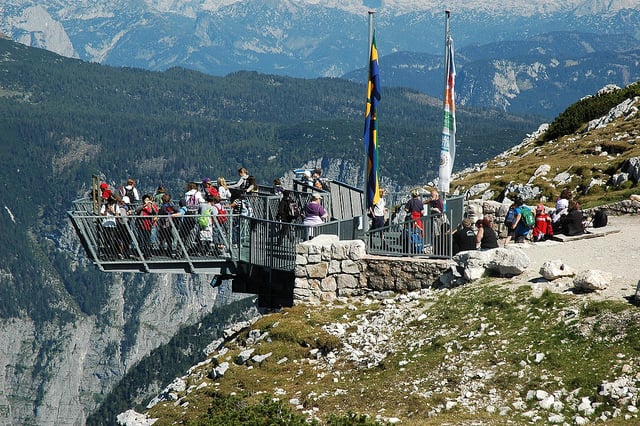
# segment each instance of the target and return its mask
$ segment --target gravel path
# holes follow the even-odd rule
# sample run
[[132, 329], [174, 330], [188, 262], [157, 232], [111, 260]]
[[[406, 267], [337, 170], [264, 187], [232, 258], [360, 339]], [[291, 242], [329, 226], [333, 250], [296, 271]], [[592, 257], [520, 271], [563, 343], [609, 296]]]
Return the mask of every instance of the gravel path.
[[543, 242], [518, 244], [530, 258], [531, 264], [524, 273], [519, 276], [519, 280], [528, 281], [539, 287], [553, 287], [559, 289], [572, 287], [571, 279], [564, 278], [548, 283], [539, 273], [540, 268], [545, 261], [560, 260], [573, 269], [575, 273], [585, 270], [599, 270], [609, 272], [613, 275], [613, 279], [608, 289], [592, 294], [591, 297], [620, 299], [625, 300], [635, 294], [640, 278], [640, 216], [624, 215], [626, 216], [610, 216], [608, 226], [602, 229], [620, 230], [616, 232], [599, 237], [566, 242], [548, 241]]

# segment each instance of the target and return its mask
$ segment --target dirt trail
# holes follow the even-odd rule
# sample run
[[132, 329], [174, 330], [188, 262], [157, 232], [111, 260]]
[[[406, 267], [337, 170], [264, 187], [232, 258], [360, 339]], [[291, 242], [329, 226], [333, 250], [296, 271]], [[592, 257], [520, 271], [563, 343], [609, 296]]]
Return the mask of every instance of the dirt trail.
[[613, 279], [608, 289], [593, 294], [589, 297], [622, 299], [626, 300], [635, 294], [640, 278], [640, 216], [624, 215], [626, 216], [610, 216], [608, 225], [605, 229], [616, 229], [621, 231], [599, 237], [566, 242], [547, 241], [538, 243], [527, 243], [515, 245], [522, 248], [532, 261], [527, 270], [517, 279], [528, 281], [542, 287], [551, 285], [559, 289], [572, 286], [570, 279], [566, 278], [548, 283], [540, 276], [539, 269], [545, 261], [560, 260], [571, 268], [577, 273], [584, 270], [599, 270], [609, 272], [613, 275]]

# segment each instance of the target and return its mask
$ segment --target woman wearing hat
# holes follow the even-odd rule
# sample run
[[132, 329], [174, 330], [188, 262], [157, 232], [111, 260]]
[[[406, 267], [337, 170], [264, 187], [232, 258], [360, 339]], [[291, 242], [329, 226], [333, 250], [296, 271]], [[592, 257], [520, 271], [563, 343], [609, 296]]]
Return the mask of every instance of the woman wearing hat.
[[315, 226], [323, 223], [328, 217], [328, 213], [324, 208], [321, 203], [321, 196], [318, 192], [313, 192], [311, 201], [305, 206], [304, 213], [304, 217], [303, 224], [308, 227], [308, 239], [314, 238], [314, 228]]

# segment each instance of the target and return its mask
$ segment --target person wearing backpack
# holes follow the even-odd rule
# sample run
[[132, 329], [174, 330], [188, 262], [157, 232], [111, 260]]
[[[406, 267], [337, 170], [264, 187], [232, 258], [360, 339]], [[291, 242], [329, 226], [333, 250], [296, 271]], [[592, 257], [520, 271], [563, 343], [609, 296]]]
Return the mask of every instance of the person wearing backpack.
[[201, 205], [207, 203], [201, 191], [198, 190], [198, 185], [194, 182], [188, 182], [186, 190], [184, 197], [186, 203], [188, 214], [195, 215], [199, 212]]
[[227, 187], [230, 190], [238, 190], [238, 194], [244, 195], [244, 194], [248, 188], [249, 184], [248, 183], [249, 173], [247, 169], [241, 166], [238, 170], [239, 179], [233, 184], [228, 184]]
[[120, 187], [119, 191], [122, 197], [127, 196], [132, 204], [136, 204], [140, 202], [140, 198], [139, 193], [136, 187], [136, 181], [130, 177], [127, 181], [126, 186]]
[[300, 208], [297, 202], [289, 190], [284, 190], [282, 199], [278, 202], [278, 209], [276, 217], [276, 220], [283, 222], [277, 235], [277, 243], [281, 244], [285, 236], [292, 242], [295, 240], [295, 233], [294, 228], [290, 224], [299, 220], [302, 216]]
[[515, 201], [515, 218], [511, 228], [514, 232], [514, 240], [516, 243], [520, 243], [524, 242], [529, 233], [531, 229], [531, 225], [528, 225], [523, 217], [523, 213], [527, 215], [527, 212], [523, 209], [527, 209], [529, 214], [533, 215], [532, 214], [531, 210], [525, 205], [523, 200], [519, 195]]
[[512, 228], [514, 222], [516, 218], [516, 206], [513, 202], [509, 207], [504, 220], [504, 225], [507, 232], [507, 236], [504, 243], [505, 247], [513, 238], [515, 241], [515, 232]]
[[197, 224], [199, 229], [198, 236], [198, 254], [203, 255], [207, 255], [213, 247], [213, 224], [212, 220], [217, 211], [214, 205], [214, 197], [208, 194], [205, 198], [205, 203], [201, 205], [200, 211], [197, 220]]
[[186, 239], [183, 239], [183, 243], [190, 247], [194, 246], [197, 240], [197, 217], [200, 210], [200, 206], [206, 202], [202, 194], [198, 189], [198, 185], [192, 181], [187, 184], [185, 195], [183, 199], [187, 210], [187, 214], [183, 219], [183, 225]]

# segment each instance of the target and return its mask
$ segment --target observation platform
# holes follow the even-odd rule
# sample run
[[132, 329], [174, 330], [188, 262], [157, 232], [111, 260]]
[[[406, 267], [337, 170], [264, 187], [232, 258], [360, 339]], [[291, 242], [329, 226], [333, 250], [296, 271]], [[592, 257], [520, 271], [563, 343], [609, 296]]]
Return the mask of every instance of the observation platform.
[[[296, 253], [296, 245], [309, 239], [309, 235], [333, 234], [344, 240], [362, 239], [367, 243], [367, 253], [388, 256], [406, 256], [440, 258], [451, 258], [451, 224], [455, 227], [463, 217], [463, 197], [447, 198], [447, 214], [431, 215], [405, 222], [403, 213], [401, 219], [379, 229], [367, 231], [363, 223], [363, 194], [361, 190], [337, 181], [329, 181], [326, 190], [318, 190], [296, 181], [291, 194], [302, 209], [310, 200], [313, 192], [321, 192], [323, 205], [329, 214], [331, 220], [311, 228], [298, 221], [287, 223], [276, 220], [280, 197], [271, 193], [269, 188], [260, 188], [260, 192], [244, 197], [252, 206], [251, 216], [234, 213], [227, 205], [225, 221], [214, 218], [210, 232], [203, 232], [197, 223], [197, 215], [179, 217], [130, 215], [111, 217], [114, 223], [106, 224], [107, 217], [100, 214], [99, 180], [93, 182], [92, 196], [74, 201], [72, 210], [67, 213], [88, 259], [104, 272], [174, 273], [209, 274], [214, 276], [212, 286], [224, 279], [233, 279], [233, 292], [258, 294], [260, 306], [288, 306], [292, 304]], [[150, 220], [154, 221], [151, 229], [145, 232], [140, 224]], [[418, 244], [413, 240], [417, 233], [422, 241]]]
[[[213, 224], [209, 232], [203, 232], [197, 223], [197, 215], [179, 217], [130, 215], [111, 218], [115, 223], [107, 223], [107, 217], [100, 214], [99, 180], [94, 180], [90, 197], [74, 201], [72, 210], [67, 213], [88, 259], [103, 272], [118, 272], [210, 274], [215, 276], [213, 286], [222, 279], [233, 279], [234, 291], [258, 294], [278, 292], [292, 298], [293, 273], [295, 266], [297, 244], [308, 239], [310, 228], [299, 221], [287, 224], [276, 220], [280, 197], [271, 193], [269, 188], [262, 188], [255, 194], [244, 196], [252, 208], [252, 216], [234, 213], [230, 206], [224, 206], [227, 214], [222, 221], [214, 217]], [[313, 192], [321, 192], [323, 205], [330, 215], [330, 220], [312, 228], [313, 235], [333, 234], [345, 239], [361, 238], [363, 233], [361, 216], [363, 211], [362, 191], [339, 182], [330, 181], [328, 190], [318, 190], [298, 182], [290, 193], [302, 209], [310, 200]], [[291, 288], [275, 289], [277, 283], [290, 283]], [[153, 220], [151, 229], [145, 232], [142, 223]]]

